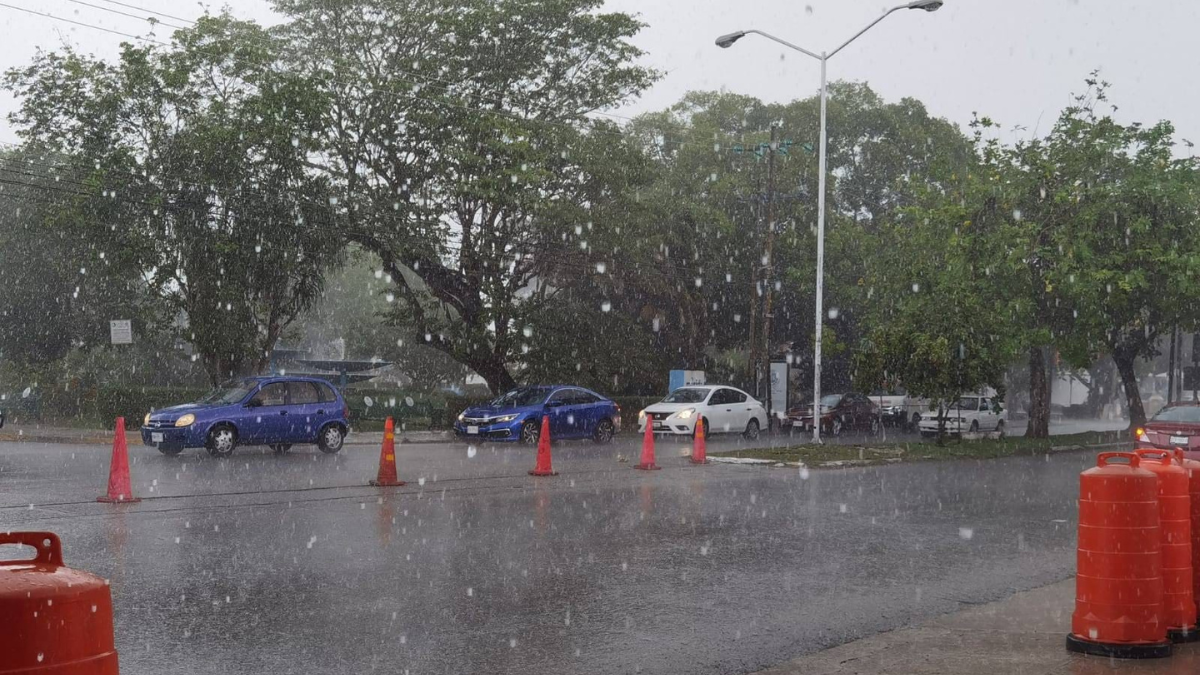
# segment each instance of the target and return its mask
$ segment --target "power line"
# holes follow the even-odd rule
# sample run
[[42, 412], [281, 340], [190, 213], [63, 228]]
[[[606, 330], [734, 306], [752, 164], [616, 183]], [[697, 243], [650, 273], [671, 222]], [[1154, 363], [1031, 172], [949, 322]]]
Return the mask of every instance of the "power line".
[[103, 2], [136, 10], [149, 14], [156, 15], [194, 25], [197, 22], [186, 18], [175, 16], [158, 11], [150, 10], [140, 7], [115, 0], [102, 0]]
[[148, 22], [152, 24], [160, 24], [168, 27], [182, 30], [185, 27], [161, 21], [155, 18], [151, 17], [140, 16], [133, 14], [79, 0], [68, 0], [68, 2], [115, 14]]
[[8, 4], [0, 2], [0, 7], [14, 10], [62, 22], [93, 29], [133, 39], [154, 43], [165, 46], [169, 46], [168, 43], [160, 41], [156, 39], [139, 36], [83, 22], [61, 17], [55, 15]]

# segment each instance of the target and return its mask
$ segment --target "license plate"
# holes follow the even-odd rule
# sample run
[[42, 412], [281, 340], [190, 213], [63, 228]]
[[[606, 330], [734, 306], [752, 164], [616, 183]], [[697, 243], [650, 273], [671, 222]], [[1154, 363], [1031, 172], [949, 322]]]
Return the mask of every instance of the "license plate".
[[653, 429], [659, 430], [668, 428], [665, 424], [657, 422], [656, 421], [653, 425]]
[[467, 426], [467, 433], [471, 435], [475, 435], [479, 434], [479, 426]]
[[1170, 436], [1170, 443], [1173, 445], [1181, 445], [1185, 446], [1188, 445], [1188, 437], [1184, 436]]
[[164, 438], [163, 433], [159, 433], [155, 432], [156, 433], [151, 433], [151, 442], [155, 443], [159, 443], [163, 442]]

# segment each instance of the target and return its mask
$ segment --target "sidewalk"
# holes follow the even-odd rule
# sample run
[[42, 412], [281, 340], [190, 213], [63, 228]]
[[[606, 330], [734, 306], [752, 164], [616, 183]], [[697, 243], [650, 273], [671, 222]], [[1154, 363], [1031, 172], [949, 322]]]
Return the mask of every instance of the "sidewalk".
[[1171, 675], [1200, 672], [1200, 644], [1176, 645], [1171, 658], [1148, 660], [1119, 660], [1073, 654], [1066, 650], [1065, 641], [1074, 608], [1074, 578], [1048, 586], [1019, 593], [1001, 601], [972, 607], [905, 628], [856, 641], [793, 660], [756, 675], [1098, 675], [1102, 674]]

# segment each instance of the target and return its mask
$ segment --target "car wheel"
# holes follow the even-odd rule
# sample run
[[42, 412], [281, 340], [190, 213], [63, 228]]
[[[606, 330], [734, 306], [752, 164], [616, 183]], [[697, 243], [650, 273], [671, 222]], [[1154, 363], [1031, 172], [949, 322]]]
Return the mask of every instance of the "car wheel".
[[520, 443], [528, 445], [534, 445], [538, 443], [540, 432], [538, 423], [533, 420], [528, 420], [521, 426], [520, 439]]
[[273, 451], [277, 454], [283, 454], [287, 452], [290, 448], [292, 444], [275, 444], [270, 446]]
[[971, 424], [969, 429], [969, 433], [979, 433], [979, 425], [978, 420], [973, 420]]
[[593, 433], [593, 441], [599, 445], [605, 445], [611, 442], [614, 436], [614, 426], [611, 420], [607, 419], [602, 419], [597, 425]]
[[222, 424], [217, 426], [210, 430], [207, 438], [206, 447], [209, 453], [216, 457], [227, 457], [232, 454], [237, 445], [237, 434], [233, 427], [226, 424]]
[[160, 451], [159, 452], [167, 456], [175, 456], [181, 453], [185, 449], [181, 446], [174, 446], [167, 448], [161, 447], [156, 448]]
[[323, 428], [318, 436], [317, 443], [319, 449], [326, 454], [335, 454], [341, 450], [344, 442], [345, 434], [341, 428], [335, 424], [330, 424]]
[[844, 426], [842, 419], [840, 417], [836, 417], [831, 421], [830, 428], [831, 434], [834, 436], [840, 436]]
[[1004, 420], [999, 420], [996, 429], [998, 438], [1003, 439], [1005, 436], [1005, 424]]
[[753, 441], [758, 439], [760, 430], [760, 427], [757, 419], [750, 419], [742, 436], [747, 440]]

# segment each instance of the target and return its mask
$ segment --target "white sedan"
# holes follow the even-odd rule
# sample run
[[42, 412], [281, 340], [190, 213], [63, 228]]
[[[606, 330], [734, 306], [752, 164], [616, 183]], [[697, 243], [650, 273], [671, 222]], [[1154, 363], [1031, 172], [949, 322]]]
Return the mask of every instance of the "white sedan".
[[[944, 433], [958, 435], [965, 433], [996, 433], [1002, 437], [1005, 432], [1004, 410], [999, 406], [993, 405], [990, 397], [982, 395], [961, 396], [957, 403], [944, 411]], [[922, 415], [918, 424], [921, 435], [927, 438], [936, 436], [938, 432], [938, 413], [934, 411]]]
[[721, 386], [687, 386], [675, 390], [662, 401], [648, 407], [639, 413], [639, 432], [644, 433], [646, 423], [650, 422], [655, 433], [679, 435], [694, 435], [697, 420], [703, 420], [706, 435], [712, 433], [739, 433], [749, 440], [758, 438], [760, 430], [767, 427], [767, 414], [763, 405], [739, 389]]

